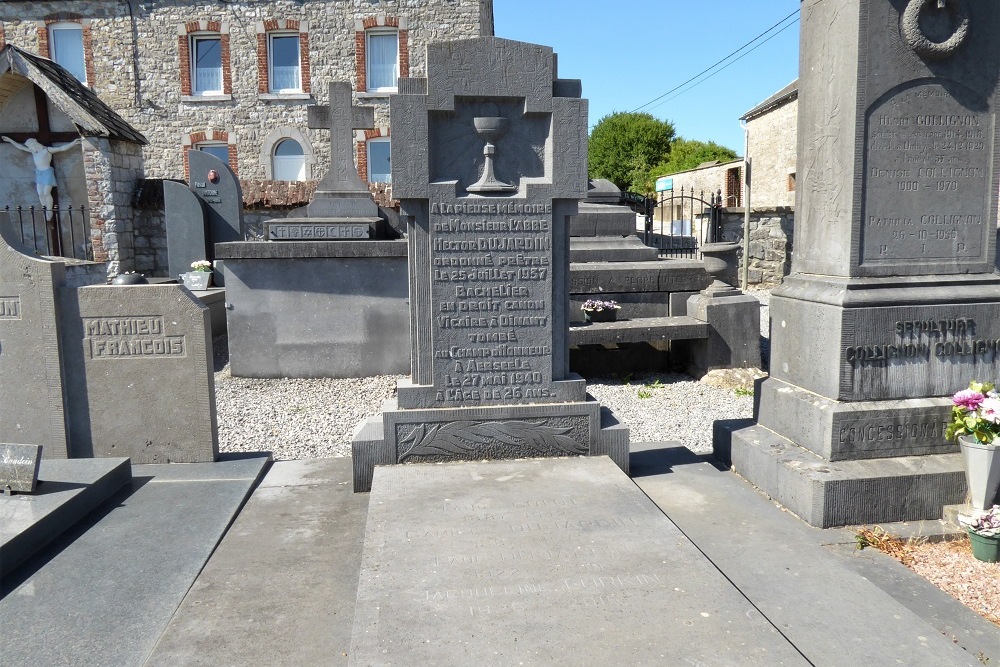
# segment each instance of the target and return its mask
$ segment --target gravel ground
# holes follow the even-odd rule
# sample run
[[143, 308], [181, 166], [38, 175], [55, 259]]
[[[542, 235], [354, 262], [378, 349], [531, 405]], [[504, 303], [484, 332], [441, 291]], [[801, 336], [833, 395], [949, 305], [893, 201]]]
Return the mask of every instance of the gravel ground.
[[994, 623], [1000, 625], [1000, 563], [988, 563], [977, 560], [972, 554], [968, 537], [952, 541], [922, 544], [914, 546], [911, 562], [906, 565], [915, 572], [962, 603]]
[[[229, 373], [226, 337], [218, 337], [215, 342], [216, 395], [221, 452], [269, 450], [277, 460], [350, 456], [350, 435], [362, 420], [380, 412], [383, 401], [394, 396], [397, 375], [355, 379], [257, 379], [232, 377]], [[588, 378], [588, 390], [598, 401], [612, 409], [617, 417], [631, 429], [631, 439], [636, 442], [676, 441], [699, 453], [712, 451], [712, 420], [752, 417], [752, 377], [742, 373], [715, 372], [698, 382], [687, 375], [672, 373], [652, 373], [623, 378]], [[767, 316], [768, 291], [753, 291], [762, 302], [762, 356], [769, 351]]]

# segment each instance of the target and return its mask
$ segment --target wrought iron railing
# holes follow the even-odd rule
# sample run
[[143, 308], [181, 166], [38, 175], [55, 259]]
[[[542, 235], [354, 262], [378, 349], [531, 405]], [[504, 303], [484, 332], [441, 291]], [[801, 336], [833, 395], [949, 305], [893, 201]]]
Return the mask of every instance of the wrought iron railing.
[[721, 217], [722, 199], [721, 190], [716, 193], [696, 193], [693, 189], [686, 191], [683, 187], [678, 191], [669, 191], [661, 192], [655, 215], [648, 221], [644, 239], [646, 245], [658, 248], [660, 256], [700, 259], [699, 249], [702, 244], [715, 242], [721, 240]]
[[89, 233], [89, 213], [85, 206], [54, 206], [51, 210], [40, 206], [6, 206], [0, 210], [0, 217], [5, 217], [17, 237], [23, 245], [41, 255], [71, 258], [83, 260], [93, 260], [93, 250]]

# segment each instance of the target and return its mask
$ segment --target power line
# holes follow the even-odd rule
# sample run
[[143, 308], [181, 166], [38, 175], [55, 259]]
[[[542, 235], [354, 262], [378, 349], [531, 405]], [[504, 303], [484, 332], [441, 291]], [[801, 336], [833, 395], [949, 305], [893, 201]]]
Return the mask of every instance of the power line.
[[688, 87], [661, 101], [651, 108], [656, 108], [694, 88], [720, 73], [775, 37], [779, 35], [787, 29], [795, 25], [796, 21], [793, 21], [775, 33], [735, 59], [721, 67], [707, 76]]
[[[797, 9], [783, 18], [775, 24], [752, 39], [748, 42], [699, 73], [670, 90], [640, 106], [633, 110], [632, 113], [636, 112], [658, 101], [685, 86], [718, 66], [739, 53], [762, 38], [790, 18], [798, 14], [801, 10]], [[792, 22], [782, 28], [779, 33], [794, 23]]]

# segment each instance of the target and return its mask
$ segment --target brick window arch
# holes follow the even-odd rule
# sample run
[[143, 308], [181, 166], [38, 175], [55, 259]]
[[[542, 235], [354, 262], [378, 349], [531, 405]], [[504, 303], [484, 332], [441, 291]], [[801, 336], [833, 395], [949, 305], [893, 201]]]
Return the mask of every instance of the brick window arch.
[[356, 141], [356, 150], [358, 173], [362, 180], [366, 183], [370, 182], [369, 175], [370, 171], [369, 158], [370, 141], [379, 139], [378, 143], [389, 143], [390, 132], [388, 128], [377, 128], [373, 129], [368, 129], [358, 132], [364, 139]]
[[[265, 94], [290, 91], [306, 94], [311, 93], [311, 70], [309, 60], [309, 45], [308, 22], [289, 19], [271, 19], [256, 23], [257, 43], [256, 50], [258, 70], [258, 93]], [[277, 49], [278, 42], [285, 41], [282, 47], [287, 47], [288, 38], [294, 38], [298, 43], [298, 90], [294, 91], [294, 87], [275, 79], [284, 77], [288, 74], [282, 71], [279, 76], [275, 76], [276, 57], [287, 57], [287, 48]]]
[[92, 33], [90, 20], [73, 13], [57, 13], [48, 16], [37, 24], [38, 44], [39, 55], [57, 61], [64, 60], [54, 53], [56, 45], [52, 39], [52, 30], [57, 30], [61, 27], [68, 28], [73, 24], [80, 25], [80, 38], [82, 46], [83, 71], [74, 73], [79, 78], [83, 75], [82, 83], [93, 88], [95, 77], [95, 72], [92, 51]]
[[196, 150], [207, 145], [225, 145], [228, 158], [228, 164], [238, 176], [238, 161], [237, 138], [235, 134], [220, 130], [206, 130], [192, 133], [183, 138], [183, 162], [185, 179], [190, 181], [190, 168], [188, 152], [192, 150]]
[[[369, 47], [369, 38], [374, 35], [386, 35], [393, 34], [397, 35], [398, 65], [398, 77], [409, 77], [408, 31], [406, 20], [392, 16], [373, 16], [355, 22], [356, 76], [356, 92], [369, 92], [370, 88], [369, 75], [369, 67], [374, 63], [368, 53]], [[386, 91], [395, 86], [390, 86]]]
[[[228, 96], [232, 96], [232, 79], [230, 55], [230, 25], [217, 20], [190, 21], [178, 27], [179, 74], [182, 96], [189, 97], [205, 96], [198, 81], [194, 80], [199, 70], [197, 59], [199, 50], [211, 51], [215, 40], [218, 41], [221, 76], [220, 94]], [[205, 68], [204, 72], [210, 75], [209, 68]]]

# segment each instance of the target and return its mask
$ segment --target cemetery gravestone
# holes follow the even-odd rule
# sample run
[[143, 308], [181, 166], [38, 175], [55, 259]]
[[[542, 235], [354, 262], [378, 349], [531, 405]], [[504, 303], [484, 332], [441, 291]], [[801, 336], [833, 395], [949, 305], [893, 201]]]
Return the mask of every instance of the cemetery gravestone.
[[[215, 260], [214, 244], [243, 240], [242, 222], [243, 200], [241, 187], [238, 179], [228, 164], [206, 151], [190, 150], [188, 154], [189, 159], [190, 189], [203, 205], [208, 236], [208, 260]], [[225, 286], [225, 272], [223, 267], [216, 266], [213, 278], [216, 286]]]
[[399, 384], [397, 406], [366, 422], [354, 438], [355, 490], [368, 490], [374, 465], [441, 460], [608, 454], [625, 470], [628, 464], [627, 428], [602, 428], [602, 410], [596, 402], [586, 400], [585, 381], [568, 373], [567, 308], [569, 220], [586, 194], [586, 102], [580, 98], [580, 82], [558, 80], [551, 48], [493, 38], [479, 38], [428, 46], [426, 79], [401, 80], [401, 93], [391, 99], [394, 192], [407, 223], [410, 263], [411, 381]]
[[[941, 517], [941, 506], [962, 501], [964, 482], [955, 445], [944, 440], [951, 395], [975, 379], [992, 380], [1000, 369], [1000, 279], [995, 272], [998, 170], [995, 129], [1000, 71], [1000, 46], [993, 36], [1000, 27], [1000, 8], [995, 3], [858, 0], [833, 3], [810, 0], [802, 4], [802, 44], [800, 88], [796, 246], [792, 275], [772, 294], [772, 375], [762, 385], [756, 426], [732, 434], [731, 455], [735, 469], [817, 526]], [[724, 458], [729, 445], [724, 436], [716, 443]]]
[[186, 186], [177, 182], [163, 180], [164, 208], [166, 224], [168, 268], [168, 276], [176, 280], [180, 274], [191, 271], [191, 264], [215, 255], [209, 252], [205, 221], [205, 211], [200, 199]]
[[36, 487], [41, 459], [42, 447], [38, 445], [14, 444], [0, 443], [0, 492], [33, 493]]
[[15, 238], [12, 229], [6, 225], [0, 225], [0, 389], [0, 423], [4, 427], [3, 438], [43, 446], [47, 458], [67, 458], [66, 414], [63, 399], [62, 351], [60, 345], [55, 301], [58, 288], [65, 284], [65, 264], [31, 257]]

